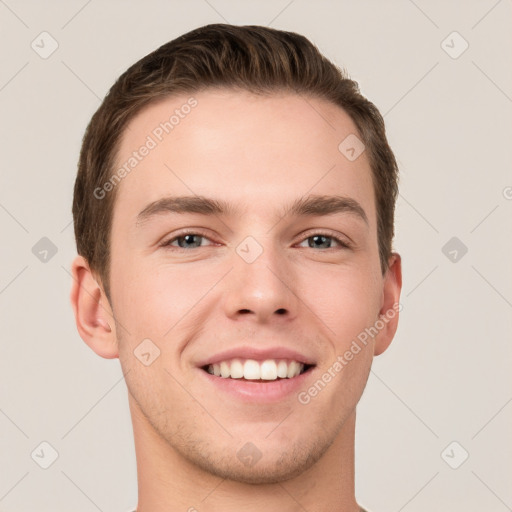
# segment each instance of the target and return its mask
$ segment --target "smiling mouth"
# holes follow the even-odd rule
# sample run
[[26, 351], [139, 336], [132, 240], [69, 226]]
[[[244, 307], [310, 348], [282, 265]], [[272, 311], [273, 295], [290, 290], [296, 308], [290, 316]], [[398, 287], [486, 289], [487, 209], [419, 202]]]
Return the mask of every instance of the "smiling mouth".
[[205, 371], [214, 376], [226, 379], [234, 379], [257, 382], [282, 380], [287, 379], [292, 379], [312, 369], [314, 365], [305, 364], [295, 360], [283, 359], [267, 359], [262, 361], [258, 361], [253, 359], [244, 359], [237, 358], [206, 365], [200, 368]]

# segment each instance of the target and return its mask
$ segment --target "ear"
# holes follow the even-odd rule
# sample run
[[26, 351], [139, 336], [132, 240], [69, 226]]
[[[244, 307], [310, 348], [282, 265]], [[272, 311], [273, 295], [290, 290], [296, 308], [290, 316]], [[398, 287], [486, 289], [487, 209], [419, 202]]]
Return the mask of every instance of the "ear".
[[384, 325], [375, 338], [374, 351], [374, 355], [379, 355], [387, 349], [391, 342], [396, 332], [398, 325], [399, 312], [402, 308], [399, 302], [402, 285], [401, 256], [397, 253], [392, 253], [388, 263], [388, 269], [384, 277], [381, 307], [379, 314], [379, 319]]
[[119, 356], [113, 313], [102, 286], [98, 283], [89, 266], [87, 260], [81, 256], [77, 256], [72, 263], [72, 274], [73, 280], [70, 298], [74, 313], [76, 325], [80, 336], [89, 347], [100, 356], [108, 359], [115, 358]]

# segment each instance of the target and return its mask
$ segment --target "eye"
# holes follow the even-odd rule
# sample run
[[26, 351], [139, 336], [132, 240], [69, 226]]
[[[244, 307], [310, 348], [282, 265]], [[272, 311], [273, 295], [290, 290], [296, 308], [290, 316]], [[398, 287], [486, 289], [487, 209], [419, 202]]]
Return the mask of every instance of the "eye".
[[340, 247], [345, 249], [350, 248], [349, 244], [338, 237], [333, 235], [329, 233], [314, 233], [306, 237], [302, 243], [308, 241], [312, 240], [314, 242], [310, 243], [308, 242], [308, 247], [312, 248], [331, 249], [331, 241], [334, 240]]
[[[206, 240], [212, 242], [204, 233], [190, 231], [190, 232], [181, 233], [161, 243], [160, 246], [166, 248], [179, 251], [182, 250], [186, 251], [188, 250], [206, 246], [206, 244], [201, 243]], [[340, 249], [347, 249], [351, 247], [349, 244], [340, 238], [330, 233], [324, 232], [320, 232], [311, 234], [303, 240], [302, 244], [308, 240], [308, 248], [335, 249], [332, 245], [332, 241], [339, 246]]]
[[[204, 235], [200, 233], [192, 232], [186, 232], [188, 233], [183, 233], [165, 241], [159, 246], [166, 247], [178, 250], [194, 249], [203, 246], [202, 241], [205, 240], [211, 240]], [[175, 242], [179, 243], [176, 247]]]

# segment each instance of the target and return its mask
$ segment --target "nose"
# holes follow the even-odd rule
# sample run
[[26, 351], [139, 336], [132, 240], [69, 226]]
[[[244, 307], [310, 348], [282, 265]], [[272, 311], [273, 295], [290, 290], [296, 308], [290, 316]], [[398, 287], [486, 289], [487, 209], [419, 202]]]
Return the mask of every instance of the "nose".
[[240, 320], [243, 315], [258, 323], [265, 323], [274, 321], [287, 322], [294, 318], [297, 314], [299, 300], [294, 289], [297, 280], [294, 275], [294, 271], [283, 250], [270, 242], [266, 244], [253, 240], [251, 244], [239, 246], [234, 252], [232, 258], [233, 268], [224, 281], [223, 297], [225, 313], [231, 319]]

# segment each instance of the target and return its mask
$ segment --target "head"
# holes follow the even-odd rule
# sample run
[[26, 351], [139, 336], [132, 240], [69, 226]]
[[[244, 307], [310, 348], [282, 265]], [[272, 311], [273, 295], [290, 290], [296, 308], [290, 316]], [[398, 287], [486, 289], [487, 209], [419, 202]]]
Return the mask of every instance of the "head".
[[[72, 292], [80, 335], [100, 356], [120, 358], [133, 406], [157, 434], [186, 459], [217, 475], [249, 482], [280, 481], [300, 473], [318, 461], [352, 417], [365, 385], [373, 356], [386, 349], [395, 333], [401, 278], [399, 255], [392, 252], [394, 212], [397, 189], [397, 165], [385, 135], [384, 122], [376, 107], [361, 95], [357, 83], [319, 53], [315, 46], [301, 35], [258, 26], [209, 25], [185, 34], [144, 57], [120, 76], [91, 120], [84, 137], [74, 191], [73, 212], [78, 254], [73, 273], [91, 295], [80, 300], [78, 283]], [[304, 386], [282, 400], [262, 401], [231, 400], [209, 383], [208, 366], [221, 353], [239, 348], [271, 351], [276, 347], [297, 351], [310, 367], [303, 377]], [[262, 456], [256, 465], [245, 465], [238, 454], [243, 446], [255, 446]], [[316, 393], [307, 391], [318, 379], [330, 383]], [[140, 352], [150, 353], [151, 365], [141, 363]], [[347, 362], [338, 358], [349, 350], [354, 354]], [[195, 237], [199, 246], [178, 243]], [[361, 333], [376, 329], [362, 342]], [[173, 203], [164, 199], [188, 196]]]

